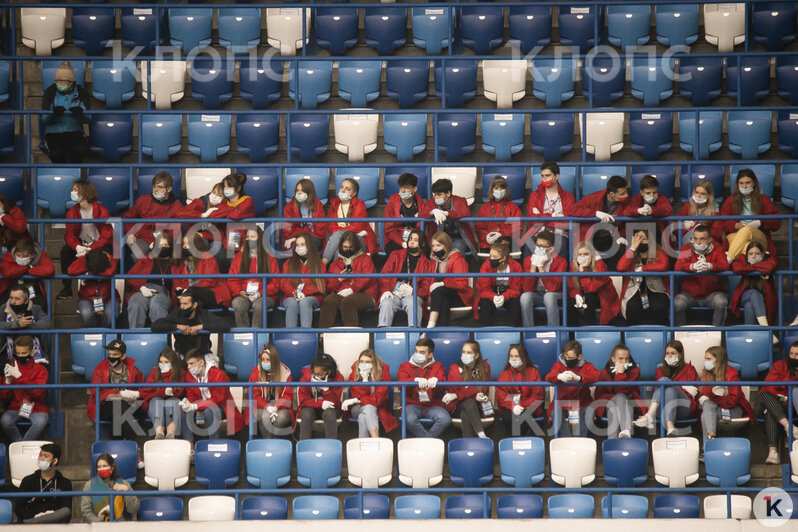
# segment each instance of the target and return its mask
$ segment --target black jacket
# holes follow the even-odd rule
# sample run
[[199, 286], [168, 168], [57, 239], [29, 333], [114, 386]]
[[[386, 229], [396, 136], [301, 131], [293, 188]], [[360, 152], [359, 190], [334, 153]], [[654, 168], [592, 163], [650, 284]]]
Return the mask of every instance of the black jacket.
[[[184, 317], [181, 309], [174, 309], [165, 317], [159, 319], [152, 323], [151, 328], [153, 332], [167, 333], [176, 330], [178, 325], [187, 325], [191, 326], [201, 324], [203, 325], [203, 330], [213, 333], [222, 333], [227, 332], [232, 328], [226, 320], [204, 309], [199, 310], [193, 319]], [[174, 334], [174, 350], [184, 356], [191, 348], [198, 348], [204, 354], [211, 353], [210, 334], [202, 333], [195, 336], [180, 334]]]
[[[57, 510], [65, 507], [71, 511], [72, 505], [72, 497], [42, 497], [20, 498], [16, 500], [15, 512], [19, 521], [33, 518], [36, 514], [50, 510]], [[52, 480], [47, 483], [42, 479], [40, 471], [36, 471], [22, 479], [19, 489], [20, 492], [51, 492], [72, 491], [72, 484], [70, 480], [64, 477], [60, 471], [56, 470], [55, 475]], [[68, 518], [65, 522], [69, 522]]]

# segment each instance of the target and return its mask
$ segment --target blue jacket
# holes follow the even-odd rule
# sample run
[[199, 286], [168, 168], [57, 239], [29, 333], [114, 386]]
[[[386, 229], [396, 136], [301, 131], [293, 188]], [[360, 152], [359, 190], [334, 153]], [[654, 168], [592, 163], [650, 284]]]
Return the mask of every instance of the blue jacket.
[[61, 118], [54, 115], [45, 115], [43, 119], [46, 134], [80, 131], [83, 132], [83, 124], [86, 120], [85, 115], [81, 120], [77, 120], [69, 110], [74, 107], [79, 107], [85, 111], [88, 109], [88, 93], [84, 88], [75, 84], [73, 88], [69, 93], [63, 94], [57, 90], [54, 83], [44, 91], [42, 102], [42, 110], [51, 110], [59, 106], [64, 107], [65, 111]]

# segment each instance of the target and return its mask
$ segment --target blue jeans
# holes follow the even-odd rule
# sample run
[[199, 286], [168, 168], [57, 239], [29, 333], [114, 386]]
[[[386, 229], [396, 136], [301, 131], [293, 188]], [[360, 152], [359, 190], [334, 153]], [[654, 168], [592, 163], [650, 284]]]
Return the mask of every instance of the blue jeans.
[[[169, 398], [154, 397], [150, 402], [148, 409], [148, 414], [154, 427], [164, 427], [170, 423], [180, 424], [181, 410], [178, 399], [173, 397]], [[177, 429], [181, 428], [178, 425]]]
[[754, 289], [747, 289], [742, 294], [740, 300], [740, 305], [743, 309], [744, 313], [745, 324], [758, 324], [757, 317], [766, 317], [767, 313], [763, 294], [759, 291]]
[[[716, 403], [710, 400], [706, 400], [702, 406], [701, 419], [703, 442], [706, 442], [708, 433], [710, 432], [717, 433], [717, 426], [722, 414], [721, 411], [721, 407]], [[731, 418], [739, 418], [743, 416], [743, 411], [741, 407], [734, 407], [729, 409]]]
[[297, 327], [299, 322], [302, 328], [311, 328], [313, 319], [313, 310], [320, 307], [320, 303], [316, 297], [311, 296], [298, 300], [292, 297], [287, 297], [282, 304], [285, 306], [285, 327], [290, 328]]
[[[588, 410], [593, 411], [592, 409], [580, 408], [579, 415], [579, 423], [578, 427], [573, 427], [569, 420], [569, 414], [568, 410], [560, 410], [559, 428], [555, 425], [554, 429], [557, 433], [558, 437], [587, 437], [588, 431], [587, 417], [586, 416]], [[554, 422], [554, 415], [552, 412], [552, 422]]]
[[681, 326], [686, 324], [686, 311], [691, 307], [700, 305], [710, 307], [713, 311], [713, 315], [712, 326], [723, 326], [726, 317], [728, 302], [728, 297], [726, 293], [722, 292], [714, 292], [704, 299], [699, 299], [686, 292], [680, 292], [674, 299], [674, 319], [675, 325]]
[[379, 419], [377, 406], [372, 405], [355, 405], [352, 410], [352, 416], [356, 418], [358, 422], [358, 438], [366, 438], [370, 437], [369, 431], [379, 429]]
[[522, 293], [520, 297], [520, 302], [524, 327], [535, 327], [534, 312], [534, 307], [544, 305], [546, 312], [548, 326], [560, 326], [560, 310], [559, 306], [562, 300], [562, 293], [548, 292], [543, 293], [535, 291]]
[[399, 310], [403, 310], [407, 313], [409, 325], [413, 325], [415, 320], [415, 326], [420, 326], [420, 322], [422, 314], [422, 302], [420, 297], [414, 296], [408, 296], [401, 298], [391, 293], [391, 297], [383, 301], [379, 305], [379, 312], [378, 327], [388, 327], [392, 325], [395, 313]]
[[[194, 411], [183, 414], [183, 424], [181, 428], [181, 435], [185, 441], [193, 441], [195, 433], [200, 436], [207, 435], [208, 439], [218, 439], [220, 435], [220, 427], [223, 416], [221, 410], [218, 405], [201, 411]], [[205, 427], [201, 428], [197, 427], [196, 416], [200, 412], [204, 418]]]
[[[652, 395], [651, 403], [656, 403], [661, 405], [665, 421], [674, 421], [678, 419], [684, 419], [688, 417], [690, 413], [690, 401], [688, 395], [678, 386], [665, 386], [664, 403], [661, 399], [661, 388], [655, 385]], [[658, 381], [672, 381], [666, 377], [662, 377]]]
[[[97, 313], [94, 312], [93, 303], [88, 300], [82, 299], [77, 302], [77, 307], [83, 323], [85, 327], [96, 327], [111, 328], [111, 316], [112, 312], [110, 300], [104, 304], [104, 312], [101, 318]], [[117, 304], [115, 309], [118, 311], [121, 305]]]
[[31, 425], [23, 437], [16, 423], [21, 419], [18, 411], [8, 410], [0, 416], [0, 424], [11, 442], [38, 440], [47, 427], [49, 417], [49, 413], [32, 413], [30, 416]]
[[[128, 319], [130, 328], [144, 328], [148, 316], [152, 323], [167, 315], [172, 306], [172, 301], [168, 294], [163, 291], [163, 287], [159, 287], [159, 291], [151, 297], [146, 297], [140, 293], [133, 294], [128, 302]], [[147, 288], [153, 288], [149, 284]]]
[[[405, 410], [407, 429], [416, 437], [438, 438], [451, 423], [451, 416], [445, 408], [437, 406], [429, 407], [424, 407], [416, 405], [406, 405]], [[432, 425], [428, 431], [419, 420], [419, 418], [428, 418], [433, 421]]]

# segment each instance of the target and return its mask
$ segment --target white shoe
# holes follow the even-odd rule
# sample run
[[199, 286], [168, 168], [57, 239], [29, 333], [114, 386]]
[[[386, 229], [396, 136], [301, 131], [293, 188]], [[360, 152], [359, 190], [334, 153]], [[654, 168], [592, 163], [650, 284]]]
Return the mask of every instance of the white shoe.
[[790, 324], [791, 328], [792, 327], [798, 326], [798, 315], [796, 315], [795, 319]]
[[642, 415], [632, 423], [636, 426], [642, 428], [646, 428], [650, 429], [655, 427], [652, 419], [647, 415]]
[[798, 426], [794, 426], [793, 425], [792, 430], [793, 441], [798, 440]]
[[779, 339], [777, 335], [775, 334], [773, 334], [772, 337], [772, 341], [773, 345], [778, 345], [779, 343]]
[[767, 457], [765, 461], [766, 464], [780, 464], [780, 457], [779, 452], [775, 449], [770, 449], [770, 450]]
[[621, 438], [631, 438], [631, 435], [629, 430], [622, 430], [624, 431], [620, 431], [618, 437]]

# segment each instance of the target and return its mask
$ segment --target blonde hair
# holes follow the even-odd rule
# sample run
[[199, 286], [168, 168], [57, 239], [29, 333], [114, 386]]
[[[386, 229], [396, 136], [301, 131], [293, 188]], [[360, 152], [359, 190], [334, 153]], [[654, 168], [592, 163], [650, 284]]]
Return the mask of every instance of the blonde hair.
[[[372, 360], [372, 367], [370, 375], [373, 381], [381, 381], [383, 376], [384, 362], [372, 349], [364, 349], [358, 357], [358, 364], [361, 357], [366, 356]], [[362, 381], [363, 379], [358, 372], [355, 381]]]

